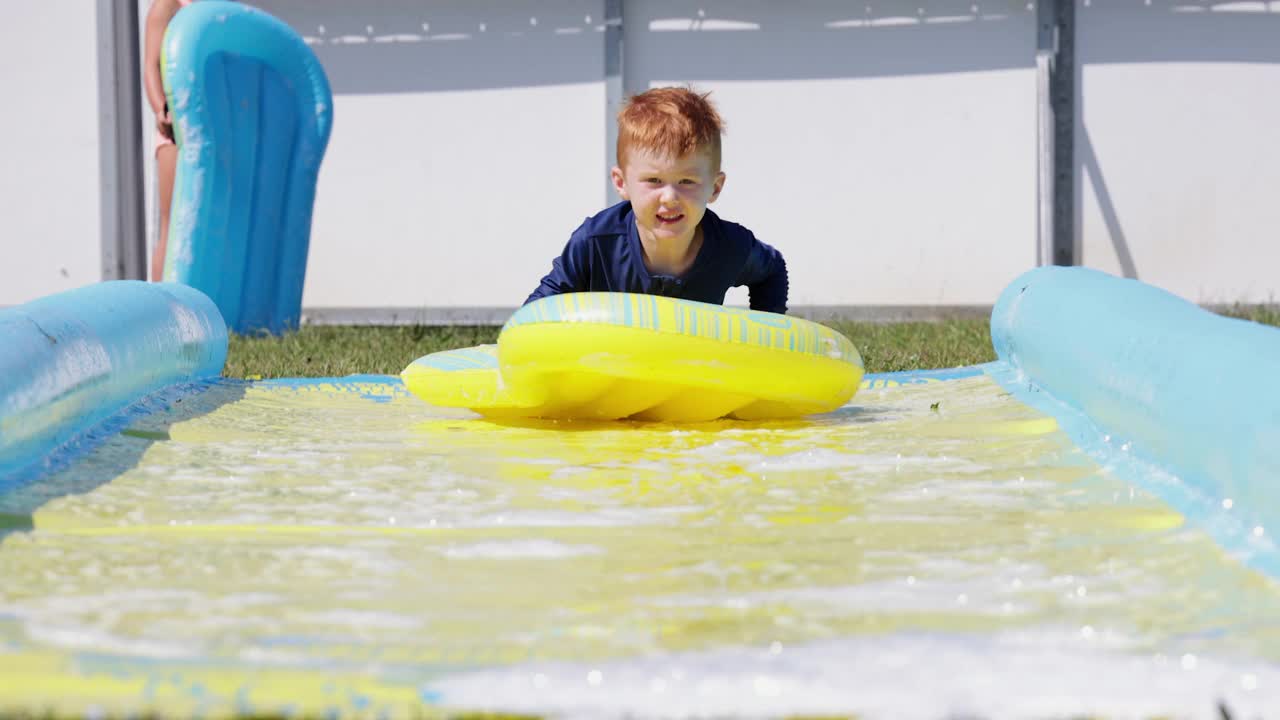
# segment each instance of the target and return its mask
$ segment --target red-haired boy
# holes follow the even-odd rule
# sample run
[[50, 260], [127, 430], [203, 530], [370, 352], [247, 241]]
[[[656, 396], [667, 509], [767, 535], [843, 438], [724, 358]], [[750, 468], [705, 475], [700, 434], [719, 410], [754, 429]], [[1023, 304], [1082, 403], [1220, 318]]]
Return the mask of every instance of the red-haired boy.
[[785, 314], [788, 290], [787, 269], [781, 253], [756, 239], [746, 227], [723, 220], [706, 208], [723, 190], [725, 175], [720, 168], [722, 120], [707, 96], [684, 88], [658, 88], [630, 97], [618, 116], [617, 166], [610, 171], [613, 183], [623, 201], [589, 218], [574, 232], [550, 271], [524, 303], [556, 294], [592, 291], [643, 293], [721, 304], [729, 287], [748, 286], [751, 309]]

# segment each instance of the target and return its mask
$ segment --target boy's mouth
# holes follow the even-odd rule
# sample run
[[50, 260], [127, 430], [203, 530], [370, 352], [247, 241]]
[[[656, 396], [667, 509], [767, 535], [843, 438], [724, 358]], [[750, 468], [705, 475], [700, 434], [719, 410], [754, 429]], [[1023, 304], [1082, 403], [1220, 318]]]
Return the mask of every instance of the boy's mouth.
[[684, 214], [683, 213], [671, 215], [657, 214], [656, 216], [659, 222], [663, 224], [673, 224], [678, 222], [684, 218]]

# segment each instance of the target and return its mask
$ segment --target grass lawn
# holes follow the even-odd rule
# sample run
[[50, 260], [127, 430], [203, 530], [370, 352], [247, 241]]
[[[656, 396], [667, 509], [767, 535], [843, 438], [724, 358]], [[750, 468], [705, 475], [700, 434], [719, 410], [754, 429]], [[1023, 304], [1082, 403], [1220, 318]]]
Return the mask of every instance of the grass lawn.
[[[232, 336], [225, 376], [237, 378], [312, 377], [338, 377], [353, 374], [397, 374], [410, 362], [426, 353], [496, 341], [499, 327], [407, 327], [307, 326], [281, 337]], [[880, 323], [835, 321], [829, 324], [849, 337], [861, 352], [868, 373], [962, 366], [994, 360], [994, 352], [990, 343], [987, 319], [957, 319], [937, 322]], [[1243, 306], [1223, 310], [1224, 314], [1280, 327], [1280, 306]]]
[[[279, 338], [232, 336], [225, 376], [232, 377], [330, 377], [361, 373], [397, 374], [409, 363], [426, 353], [497, 341], [499, 327], [386, 327], [308, 326]], [[868, 372], [965, 365], [994, 360], [986, 320], [957, 320], [937, 323], [920, 322], [888, 324], [830, 322], [854, 342], [862, 355]]]

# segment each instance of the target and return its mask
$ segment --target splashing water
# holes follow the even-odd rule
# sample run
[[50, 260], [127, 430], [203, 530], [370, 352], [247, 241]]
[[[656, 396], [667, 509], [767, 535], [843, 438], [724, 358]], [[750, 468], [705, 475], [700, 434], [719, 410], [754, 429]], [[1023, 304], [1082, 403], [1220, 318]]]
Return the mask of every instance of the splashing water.
[[1071, 444], [1051, 419], [1015, 401], [983, 375], [966, 379], [863, 389], [851, 405], [827, 416], [788, 422], [718, 422], [686, 426], [637, 423], [496, 423], [424, 405], [390, 382], [226, 383], [144, 419], [70, 468], [0, 500], [5, 517], [30, 517], [30, 530], [10, 532], [0, 546], [0, 672], [25, 680], [4, 697], [17, 708], [259, 712], [300, 711], [357, 713], [476, 709], [578, 716], [847, 713], [878, 717], [1174, 714], [1213, 717], [1219, 702], [1242, 709], [1280, 706], [1280, 586], [1237, 563], [1161, 501], [1110, 476]]

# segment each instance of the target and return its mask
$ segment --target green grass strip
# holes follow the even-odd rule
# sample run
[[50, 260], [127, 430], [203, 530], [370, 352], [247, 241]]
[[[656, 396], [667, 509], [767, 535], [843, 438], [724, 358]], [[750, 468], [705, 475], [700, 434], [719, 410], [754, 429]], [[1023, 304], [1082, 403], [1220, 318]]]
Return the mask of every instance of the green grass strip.
[[[231, 378], [338, 377], [354, 374], [397, 374], [414, 359], [433, 352], [495, 342], [500, 328], [487, 326], [307, 326], [279, 337], [232, 336], [224, 375]], [[849, 337], [861, 353], [867, 373], [954, 367], [988, 362], [995, 359], [986, 318], [922, 322], [886, 323], [831, 321], [826, 323]], [[1280, 306], [1234, 306], [1218, 310], [1226, 315], [1280, 327]]]

